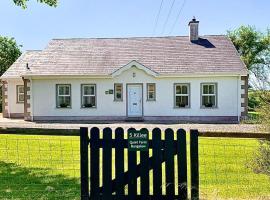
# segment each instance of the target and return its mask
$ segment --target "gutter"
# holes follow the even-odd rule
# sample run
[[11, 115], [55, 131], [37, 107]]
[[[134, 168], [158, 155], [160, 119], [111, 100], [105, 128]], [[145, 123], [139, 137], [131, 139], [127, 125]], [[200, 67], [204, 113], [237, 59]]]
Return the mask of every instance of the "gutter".
[[[181, 78], [181, 77], [185, 78], [204, 77], [234, 77], [245, 76], [248, 74], [246, 73], [199, 73], [195, 74], [189, 73], [191, 74], [176, 74], [160, 75], [153, 76], [156, 78]], [[29, 75], [23, 75], [19, 76], [28, 79], [50, 79], [61, 78], [63, 79], [70, 78], [74, 79], [79, 78], [83, 78], [90, 79], [88, 78], [107, 79], [112, 79], [115, 77], [111, 75], [37, 75], [31, 74]]]

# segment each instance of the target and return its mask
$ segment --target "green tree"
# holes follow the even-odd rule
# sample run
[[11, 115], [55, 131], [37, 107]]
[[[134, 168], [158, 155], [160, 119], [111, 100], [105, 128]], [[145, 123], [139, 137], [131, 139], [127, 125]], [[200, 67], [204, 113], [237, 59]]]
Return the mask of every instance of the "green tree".
[[[58, 2], [58, 0], [37, 0], [37, 2], [46, 4], [50, 6], [56, 7]], [[19, 6], [25, 9], [26, 7], [27, 9], [27, 2], [30, 0], [13, 0], [14, 3]]]
[[[21, 54], [20, 48], [21, 46], [17, 44], [14, 38], [12, 38], [4, 37], [0, 36], [0, 76], [14, 63]], [[2, 91], [0, 86], [0, 105], [2, 104]], [[1, 113], [2, 107], [2, 106], [0, 106], [0, 111]]]
[[[253, 107], [259, 106], [257, 110], [259, 114], [262, 125], [262, 130], [266, 132], [270, 133], [270, 77], [270, 32], [269, 28], [265, 33], [258, 31], [253, 27], [249, 26], [243, 26], [233, 31], [229, 31], [228, 35], [232, 41], [241, 57], [241, 58], [246, 65], [251, 75], [253, 75], [253, 81], [252, 85], [256, 90], [256, 97], [252, 95], [249, 95], [249, 105], [254, 104]], [[265, 174], [270, 176], [270, 140], [261, 140], [258, 149], [254, 152], [254, 156], [252, 160], [248, 166], [256, 173], [260, 173]]]
[[253, 27], [249, 26], [242, 26], [237, 29], [232, 31], [228, 31], [228, 35], [229, 37], [232, 41], [241, 57], [241, 58], [246, 65], [250, 72], [254, 74], [256, 77], [260, 78], [265, 75], [265, 70], [269, 69], [270, 67], [270, 29], [267, 29], [265, 33], [258, 31]]
[[14, 63], [21, 54], [21, 50], [20, 49], [21, 45], [18, 45], [14, 38], [4, 37], [0, 36], [0, 76]]

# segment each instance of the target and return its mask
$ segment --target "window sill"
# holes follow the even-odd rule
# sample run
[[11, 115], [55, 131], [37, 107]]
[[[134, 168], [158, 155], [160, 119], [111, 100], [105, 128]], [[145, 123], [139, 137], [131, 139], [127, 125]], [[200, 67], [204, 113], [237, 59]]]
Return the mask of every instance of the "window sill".
[[81, 107], [81, 109], [96, 109], [98, 107], [94, 106], [96, 107]]
[[56, 107], [56, 109], [72, 109], [72, 107]]
[[15, 102], [18, 104], [24, 104], [24, 102]]
[[174, 109], [190, 109], [191, 107], [190, 106], [184, 107], [178, 107], [174, 106]]
[[149, 99], [145, 100], [148, 102], [156, 102], [156, 99], [151, 100]]
[[218, 109], [218, 107], [217, 106], [213, 107], [207, 107], [201, 106], [200, 109], [211, 109], [209, 110], [214, 109]]

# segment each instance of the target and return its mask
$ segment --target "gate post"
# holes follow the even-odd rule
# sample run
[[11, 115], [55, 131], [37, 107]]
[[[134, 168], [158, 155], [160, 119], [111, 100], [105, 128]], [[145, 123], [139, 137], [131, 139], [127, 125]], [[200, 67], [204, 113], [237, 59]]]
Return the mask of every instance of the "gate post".
[[81, 200], [89, 200], [89, 182], [88, 161], [88, 147], [89, 141], [88, 132], [88, 128], [86, 127], [80, 127], [80, 155], [81, 167], [80, 171], [81, 173]]
[[191, 182], [191, 198], [192, 200], [196, 200], [199, 199], [199, 167], [198, 148], [198, 130], [190, 130], [190, 158]]

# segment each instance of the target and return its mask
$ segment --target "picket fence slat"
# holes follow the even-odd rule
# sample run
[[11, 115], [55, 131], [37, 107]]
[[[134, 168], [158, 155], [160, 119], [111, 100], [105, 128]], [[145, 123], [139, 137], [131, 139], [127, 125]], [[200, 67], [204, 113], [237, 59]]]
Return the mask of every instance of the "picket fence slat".
[[166, 183], [166, 194], [174, 194], [175, 182], [174, 175], [174, 148], [173, 144], [174, 136], [174, 131], [171, 129], [166, 129], [165, 132], [165, 165]]
[[91, 129], [90, 134], [91, 143], [90, 146], [90, 188], [90, 199], [94, 200], [98, 200], [100, 195], [99, 180], [99, 173], [100, 175], [99, 168], [100, 170], [99, 159], [100, 155], [99, 151], [99, 147], [96, 145], [95, 145], [99, 139], [100, 135], [100, 132], [98, 128], [95, 127]]
[[186, 154], [187, 156], [186, 147], [186, 132], [184, 129], [181, 129], [177, 130], [177, 147], [178, 155], [177, 153], [178, 171], [178, 193], [180, 197], [180, 199], [187, 199], [187, 159]]
[[[140, 187], [141, 191], [141, 195], [147, 200], [150, 193], [149, 192], [149, 151], [141, 151], [140, 154], [140, 160], [141, 166], [140, 171], [141, 183]], [[148, 130], [146, 130], [145, 131], [148, 135]]]
[[157, 195], [161, 195], [162, 193], [162, 162], [161, 143], [161, 130], [158, 128], [154, 128], [153, 131], [152, 137], [153, 139], [153, 193]]
[[[136, 174], [137, 156], [137, 152], [135, 151], [128, 151], [128, 185], [128, 199], [133, 200], [137, 199], [136, 198], [137, 188], [137, 178]], [[135, 130], [134, 128], [130, 128], [129, 130], [128, 128], [128, 134], [131, 131]]]
[[191, 198], [192, 200], [196, 200], [199, 199], [199, 168], [198, 149], [198, 130], [191, 130], [190, 133], [190, 159], [191, 183]]
[[88, 162], [88, 144], [89, 140], [88, 135], [88, 128], [85, 127], [81, 127], [80, 130], [81, 135], [80, 140], [80, 146], [81, 152], [80, 150], [81, 158], [81, 199], [84, 200], [88, 200], [89, 198], [89, 181]]
[[102, 158], [103, 164], [103, 171], [102, 175], [103, 173], [102, 179], [103, 177], [103, 189], [102, 193], [104, 194], [102, 199], [104, 200], [108, 200], [112, 198], [112, 187], [111, 183], [112, 177], [112, 144], [111, 146], [112, 138], [112, 130], [109, 128], [105, 128], [103, 131], [103, 139], [106, 143], [103, 148], [103, 160]]
[[[158, 128], [152, 129], [152, 139], [148, 139], [148, 146], [149, 150], [141, 151], [128, 150], [127, 156], [124, 150], [128, 148], [128, 140], [124, 138], [124, 128], [119, 128], [115, 129], [115, 139], [112, 139], [113, 132], [111, 128], [107, 128], [103, 129], [103, 139], [101, 137], [99, 128], [95, 127], [90, 130], [90, 138], [88, 138], [88, 128], [81, 130], [81, 186], [86, 188], [81, 188], [81, 199], [104, 200], [111, 200], [115, 199], [120, 200], [137, 200], [141, 199], [146, 200], [152, 200], [187, 199], [187, 168], [186, 145], [186, 132], [182, 129], [177, 130], [177, 140], [174, 139], [175, 133], [172, 129], [165, 129], [165, 140], [160, 139], [162, 131]], [[88, 156], [88, 147], [90, 143], [90, 162], [83, 157]], [[178, 184], [177, 191], [178, 195], [176, 195], [175, 186], [175, 178], [177, 178]], [[137, 179], [140, 178], [140, 184], [139, 193], [138, 193]], [[149, 130], [140, 129], [140, 131], [149, 135]], [[150, 182], [150, 170], [153, 171], [153, 178]], [[125, 159], [127, 163], [128, 170], [125, 172]], [[162, 165], [165, 164], [165, 173], [162, 172]], [[150, 195], [150, 187], [153, 187], [153, 194]], [[99, 162], [102, 149], [102, 163]], [[162, 194], [162, 188], [165, 188], [166, 194]], [[113, 179], [112, 173], [115, 169], [115, 178]], [[162, 185], [163, 176], [166, 183]], [[149, 149], [152, 149], [152, 155], [150, 156]], [[102, 176], [102, 185], [100, 185], [100, 179]], [[89, 178], [88, 169], [90, 169], [90, 180]], [[136, 130], [132, 128], [127, 132]], [[176, 168], [179, 173], [174, 173]], [[90, 182], [90, 192], [89, 189], [89, 180]], [[140, 159], [139, 163], [137, 155]], [[193, 181], [196, 180], [193, 176]], [[113, 149], [115, 149], [114, 153], [113, 155]], [[176, 157], [177, 162], [174, 161]]]
[[116, 195], [117, 199], [122, 200], [124, 199], [125, 186], [124, 183], [124, 147], [123, 143], [124, 139], [124, 129], [122, 128], [117, 128], [115, 131], [115, 140], [117, 144], [115, 150], [115, 160], [116, 182]]

